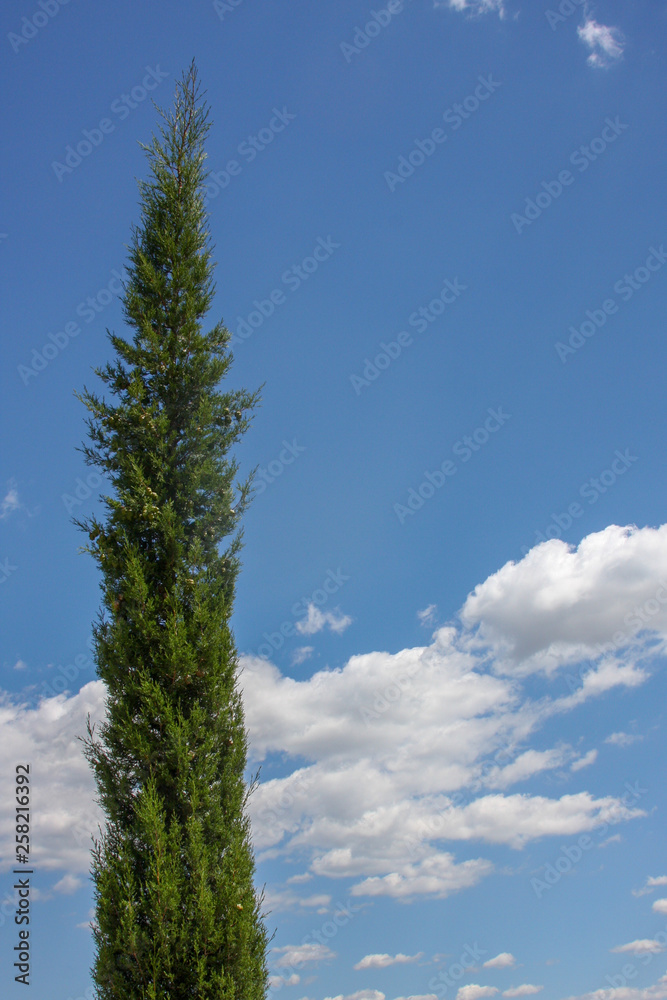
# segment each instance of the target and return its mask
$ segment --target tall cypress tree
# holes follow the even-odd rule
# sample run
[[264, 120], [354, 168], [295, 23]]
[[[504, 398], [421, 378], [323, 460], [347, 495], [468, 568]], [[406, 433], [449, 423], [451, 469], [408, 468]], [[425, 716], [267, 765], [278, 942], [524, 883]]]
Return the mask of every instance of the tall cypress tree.
[[203, 334], [201, 322], [213, 298], [211, 249], [203, 200], [205, 137], [210, 127], [194, 64], [177, 85], [174, 110], [161, 113], [162, 123], [146, 150], [150, 169], [149, 180], [140, 182], [141, 224], [133, 230], [123, 300], [125, 319], [134, 332], [131, 342], [109, 332], [115, 360], [95, 370], [113, 398], [110, 402], [85, 389], [77, 395], [92, 414], [86, 420], [90, 442], [82, 448], [87, 463], [103, 469], [115, 494], [103, 497], [105, 517], [74, 522], [90, 536], [84, 550], [93, 554], [102, 572], [103, 605], [93, 630], [98, 674], [108, 689], [106, 720], [96, 729], [89, 721], [83, 749], [94, 771], [106, 825], [94, 842], [91, 871], [96, 898], [94, 978], [100, 1000], [258, 1000], [265, 997], [267, 935], [261, 911], [262, 900], [253, 887], [254, 863], [246, 805], [253, 783], [246, 784], [247, 742], [242, 702], [237, 683], [238, 663], [230, 623], [240, 540], [237, 524], [249, 500], [250, 480], [235, 484], [238, 464], [226, 454], [247, 427], [259, 393], [217, 389], [230, 368], [229, 333], [221, 322]]

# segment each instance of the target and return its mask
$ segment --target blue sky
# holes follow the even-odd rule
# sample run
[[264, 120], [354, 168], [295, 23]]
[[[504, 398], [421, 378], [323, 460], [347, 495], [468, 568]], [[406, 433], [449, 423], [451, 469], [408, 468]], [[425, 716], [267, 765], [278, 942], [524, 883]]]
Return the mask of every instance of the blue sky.
[[266, 884], [273, 995], [288, 1000], [376, 1000], [537, 996], [546, 1000], [665, 1000], [667, 901], [664, 823], [664, 642], [667, 635], [667, 528], [664, 515], [665, 67], [666, 4], [662, 1], [451, 0], [313, 5], [297, 0], [95, 5], [25, 0], [0, 13], [6, 149], [2, 162], [3, 453], [0, 507], [2, 629], [0, 967], [4, 996], [21, 995], [11, 969], [16, 932], [11, 867], [14, 767], [31, 761], [35, 867], [31, 932], [33, 1000], [91, 998], [88, 837], [98, 820], [90, 775], [75, 737], [104, 704], [87, 644], [100, 600], [97, 571], [69, 517], [92, 514], [103, 486], [76, 449], [85, 438], [84, 411], [72, 391], [96, 387], [91, 369], [111, 356], [105, 330], [124, 331], [118, 292], [145, 164], [141, 148], [156, 126], [152, 99], [169, 106], [177, 78], [195, 56], [211, 108], [208, 203], [218, 290], [210, 318], [235, 331], [233, 385], [264, 388], [262, 405], [236, 455], [245, 471], [260, 466], [257, 494], [248, 516], [234, 618], [254, 767], [263, 767], [252, 807], [259, 884]]

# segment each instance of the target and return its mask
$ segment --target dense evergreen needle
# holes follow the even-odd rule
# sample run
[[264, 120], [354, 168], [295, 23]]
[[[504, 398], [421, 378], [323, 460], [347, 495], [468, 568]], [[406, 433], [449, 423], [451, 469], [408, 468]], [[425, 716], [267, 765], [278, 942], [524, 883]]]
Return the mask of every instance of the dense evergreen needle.
[[[109, 333], [116, 359], [96, 371], [112, 398], [112, 403], [86, 390], [78, 396], [90, 412], [85, 458], [107, 476], [113, 495], [104, 497], [106, 517], [74, 522], [89, 534], [88, 550], [102, 570], [103, 605], [94, 633], [98, 674], [108, 688], [106, 721], [98, 727], [89, 726], [83, 747], [94, 772], [107, 825], [94, 842], [92, 872], [96, 897], [94, 978], [100, 1000], [261, 1000], [267, 989], [266, 949], [268, 941], [258, 894], [253, 886], [254, 864], [246, 806], [252, 784], [246, 784], [247, 743], [242, 702], [237, 684], [238, 663], [230, 623], [240, 540], [238, 521], [249, 501], [250, 481], [236, 484], [237, 464], [226, 455], [247, 427], [259, 393], [217, 390], [230, 368], [229, 333], [220, 322], [205, 334], [200, 326], [213, 298], [212, 264], [203, 194], [205, 171], [204, 139], [210, 127], [194, 64], [178, 84], [173, 111], [163, 113], [159, 133], [146, 149], [151, 177], [141, 183], [141, 224], [133, 230], [123, 304], [133, 341]], [[231, 536], [222, 555], [219, 543]]]

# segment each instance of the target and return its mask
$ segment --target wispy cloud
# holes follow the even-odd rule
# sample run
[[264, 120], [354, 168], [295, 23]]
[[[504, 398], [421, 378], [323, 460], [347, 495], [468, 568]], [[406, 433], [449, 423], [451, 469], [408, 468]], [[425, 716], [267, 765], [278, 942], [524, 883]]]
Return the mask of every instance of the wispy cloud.
[[371, 954], [367, 955], [354, 965], [354, 970], [360, 970], [372, 968], [386, 968], [392, 965], [414, 963], [424, 956], [422, 951], [412, 956], [398, 953], [394, 956], [385, 953], [381, 954]]
[[334, 997], [326, 997], [325, 1000], [386, 1000], [384, 992], [373, 989], [363, 989], [350, 994], [345, 995], [339, 994]]
[[605, 68], [611, 65], [622, 57], [625, 45], [625, 40], [619, 29], [600, 24], [591, 17], [587, 17], [583, 25], [579, 26], [577, 30], [579, 39], [591, 50], [586, 63], [596, 68]]
[[72, 894], [84, 885], [83, 880], [70, 874], [65, 874], [53, 887], [54, 891], [67, 895]]
[[658, 887], [667, 885], [667, 876], [656, 876], [658, 877], [650, 876], [647, 880], [644, 886], [639, 889], [632, 890], [632, 894], [637, 897], [650, 893], [656, 888]]
[[[265, 889], [265, 902], [271, 912], [290, 911], [306, 911], [313, 908], [319, 913], [326, 913], [331, 901], [331, 896], [327, 894], [316, 894], [306, 897], [299, 895], [290, 889], [277, 889], [269, 887]], [[294, 878], [289, 880], [292, 884], [298, 881]]]
[[667, 1000], [667, 975], [663, 975], [654, 985], [646, 987], [633, 987], [625, 986], [612, 990], [605, 988], [577, 996], [571, 996], [566, 1000]]
[[615, 745], [621, 747], [626, 747], [631, 745], [635, 742], [640, 741], [644, 738], [640, 735], [635, 735], [622, 732], [615, 732], [606, 737], [605, 742], [606, 744]]
[[93, 924], [95, 916], [95, 912], [94, 908], [90, 908], [88, 912], [88, 918], [86, 921], [76, 924], [77, 929], [91, 930]]
[[303, 943], [298, 945], [289, 945], [273, 948], [271, 954], [280, 956], [275, 962], [276, 967], [285, 968], [295, 965], [301, 964], [314, 963], [335, 958], [336, 954], [326, 945], [314, 943]]
[[437, 607], [435, 604], [431, 604], [424, 609], [417, 612], [417, 616], [421, 625], [426, 626], [432, 625], [435, 620], [437, 611]]
[[504, 4], [504, 0], [434, 0], [434, 7], [443, 7], [468, 14], [468, 16], [477, 17], [489, 13], [497, 13], [502, 20], [506, 15]]
[[268, 980], [270, 988], [279, 989], [285, 986], [289, 986], [298, 985], [300, 982], [300, 977], [297, 973], [293, 973], [285, 977], [278, 975], [271, 975]]
[[654, 954], [658, 954], [665, 950], [665, 945], [659, 941], [651, 939], [638, 939], [631, 942], [609, 949], [613, 953], [630, 953], [635, 955]]
[[314, 651], [314, 646], [302, 646], [295, 649], [293, 652], [291, 661], [293, 666], [298, 665], [309, 659]]
[[503, 991], [502, 996], [508, 999], [527, 996], [536, 994], [543, 990], [543, 985], [523, 984], [516, 987], [513, 987]]
[[595, 748], [589, 751], [582, 757], [572, 763], [570, 769], [574, 772], [581, 770], [593, 764], [597, 760], [598, 752]]
[[18, 493], [17, 485], [16, 481], [12, 479], [9, 483], [9, 489], [0, 503], [0, 519], [4, 519], [8, 517], [21, 506]]
[[429, 994], [422, 994], [416, 995], [412, 994], [409, 996], [403, 996], [395, 998], [395, 1000], [439, 1000], [436, 994], [431, 993]]

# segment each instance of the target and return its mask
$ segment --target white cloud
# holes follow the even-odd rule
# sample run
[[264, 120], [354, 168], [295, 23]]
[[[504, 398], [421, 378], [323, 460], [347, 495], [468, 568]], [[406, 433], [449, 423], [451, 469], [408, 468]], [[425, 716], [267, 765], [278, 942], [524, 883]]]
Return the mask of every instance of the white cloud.
[[270, 955], [277, 954], [281, 956], [273, 963], [279, 968], [287, 968], [299, 964], [316, 963], [335, 958], [336, 954], [327, 945], [319, 944], [305, 943], [297, 945], [289, 945], [273, 948]]
[[458, 989], [456, 1000], [480, 1000], [483, 998], [494, 996], [498, 991], [498, 987], [487, 986], [483, 986], [475, 984], [468, 984]]
[[523, 984], [503, 991], [502, 996], [508, 998], [513, 998], [526, 996], [536, 994], [543, 990], [543, 985]]
[[483, 968], [500, 969], [513, 967], [516, 963], [516, 958], [510, 953], [504, 952], [483, 963]]
[[314, 651], [314, 646], [303, 646], [295, 649], [292, 654], [292, 665], [299, 665], [309, 659]]
[[385, 953], [379, 954], [368, 954], [352, 967], [356, 970], [361, 970], [371, 968], [385, 968], [397, 964], [404, 964], [416, 962], [423, 956], [424, 952], [420, 952], [413, 956], [398, 953], [394, 956]]
[[15, 670], [21, 670], [26, 669], [27, 665], [25, 662], [20, 659], [18, 659], [13, 668]]
[[385, 995], [383, 992], [373, 989], [363, 989], [350, 994], [344, 995], [340, 994], [335, 997], [328, 997], [324, 1000], [385, 1000]]
[[576, 772], [593, 764], [597, 760], [598, 752], [595, 748], [589, 751], [582, 757], [572, 763], [570, 768], [572, 772]]
[[16, 481], [11, 479], [9, 489], [0, 503], [0, 520], [7, 518], [16, 510], [21, 506], [18, 493]]
[[92, 907], [88, 912], [88, 919], [81, 923], [76, 924], [76, 928], [85, 930], [90, 931], [94, 923], [95, 915], [95, 911]]
[[[371, 876], [351, 888], [351, 895], [388, 896], [395, 898], [409, 900], [420, 894], [443, 898], [462, 889], [474, 886], [486, 875], [492, 871], [493, 865], [483, 859], [471, 860], [456, 864], [451, 853], [431, 853], [416, 865], [402, 858], [393, 864], [396, 870], [382, 876]], [[315, 859], [314, 868], [318, 871], [335, 875], [335, 866], [342, 868], [341, 874], [345, 874], [345, 867], [354, 871], [361, 862], [367, 870], [378, 866], [378, 858], [353, 859], [346, 849], [337, 851], [331, 851], [321, 859]], [[381, 863], [383, 868], [389, 867], [386, 862]]]
[[466, 627], [478, 628], [480, 640], [488, 643], [496, 657], [495, 669], [519, 676], [542, 671], [549, 675], [563, 665], [599, 656], [601, 649], [623, 650], [642, 629], [667, 634], [667, 524], [656, 529], [612, 526], [583, 538], [577, 549], [556, 538], [535, 546], [519, 563], [509, 562], [470, 593], [460, 614]]
[[437, 611], [437, 607], [435, 604], [431, 604], [424, 609], [417, 612], [417, 616], [421, 625], [426, 626], [431, 625], [435, 620]]
[[591, 50], [586, 63], [595, 68], [605, 68], [621, 58], [625, 46], [625, 42], [622, 34], [618, 28], [606, 26], [598, 23], [591, 17], [587, 17], [584, 24], [577, 29], [579, 39]]
[[[241, 676], [253, 766], [268, 758], [294, 763], [294, 773], [261, 782], [249, 802], [257, 858], [291, 858], [318, 877], [351, 879], [350, 898], [388, 896], [404, 901], [422, 895], [441, 898], [474, 886], [494, 870], [482, 846], [501, 843], [517, 850], [540, 838], [573, 836], [644, 815], [643, 811], [623, 804], [624, 789], [610, 787], [605, 795], [516, 792], [516, 783], [557, 768], [562, 781], [571, 780], [565, 769], [578, 755], [567, 743], [533, 749], [529, 744], [556, 712], [565, 713], [616, 685], [637, 684], [649, 677], [621, 650], [615, 658], [606, 657], [584, 676], [583, 686], [572, 695], [538, 691], [539, 674], [526, 691], [521, 671], [511, 670], [495, 670], [494, 648], [482, 643], [479, 636], [448, 626], [437, 629], [428, 645], [395, 651], [357, 654], [336, 670], [321, 670], [303, 681], [286, 676], [268, 660], [243, 656]], [[18, 705], [9, 695], [0, 700], [0, 769], [9, 770], [19, 750], [44, 776], [45, 797], [34, 836], [43, 866], [76, 876], [90, 869], [90, 835], [102, 818], [94, 804], [94, 782], [76, 736], [85, 733], [86, 712], [100, 720], [104, 706], [105, 686], [96, 680], [74, 695], [43, 700], [38, 706]], [[567, 569], [551, 567], [563, 586], [587, 580], [584, 602], [598, 608], [590, 589], [599, 586], [610, 608], [622, 606], [629, 594], [644, 596], [667, 534], [663, 529], [616, 529], [585, 538], [576, 554], [548, 543], [537, 548], [564, 561]], [[476, 630], [486, 627], [481, 600], [494, 628], [502, 618], [504, 643], [526, 644], [519, 618], [531, 617], [530, 603], [520, 615], [506, 611], [515, 604], [511, 588], [525, 595], [526, 573], [536, 579], [529, 557], [517, 566], [510, 564], [477, 589]], [[330, 906], [328, 892], [309, 893], [293, 883], [268, 892], [269, 906], [302, 913]], [[550, 646], [564, 600], [545, 576], [549, 613], [531, 636], [538, 650]], [[570, 644], [590, 643], [591, 624], [581, 618], [577, 635], [571, 622]], [[7, 804], [0, 803], [0, 836], [10, 836], [12, 818]], [[629, 558], [634, 572], [621, 573]]]
[[83, 880], [67, 873], [53, 887], [54, 891], [67, 895], [72, 894], [84, 885]]
[[412, 995], [404, 997], [398, 997], [394, 1000], [438, 1000], [437, 994], [432, 994], [420, 995]]
[[626, 662], [618, 658], [604, 658], [597, 666], [583, 673], [581, 687], [572, 694], [555, 702], [553, 707], [555, 711], [568, 710], [582, 704], [592, 697], [597, 697], [616, 687], [634, 688], [646, 682], [649, 677], [648, 671], [638, 666], [633, 660]]
[[502, 20], [505, 16], [504, 0], [434, 0], [435, 8], [444, 6], [450, 9], [461, 12], [465, 12], [472, 16], [480, 16], [487, 13], [496, 12]]
[[660, 876], [654, 877], [652, 876], [647, 878], [645, 885], [641, 888], [636, 890], [632, 890], [632, 894], [635, 896], [641, 896], [646, 894], [652, 892], [654, 888], [667, 885], [667, 876]]
[[284, 986], [296, 985], [300, 983], [300, 977], [297, 973], [293, 973], [286, 977], [278, 975], [273, 975], [269, 976], [269, 986], [275, 989], [279, 989]]
[[662, 898], [654, 901], [652, 905], [652, 908], [655, 912], [663, 914], [667, 914], [667, 898]]
[[567, 1000], [665, 1000], [667, 996], [667, 975], [660, 977], [657, 983], [652, 986], [643, 988], [619, 987], [612, 990], [605, 988], [581, 995], [567, 998]]
[[543, 771], [561, 767], [572, 757], [573, 752], [570, 747], [565, 746], [544, 751], [528, 750], [517, 756], [515, 760], [504, 767], [495, 766], [486, 771], [483, 782], [484, 786], [492, 789], [508, 787], [516, 783], [527, 779]]
[[307, 607], [307, 614], [306, 618], [296, 623], [296, 629], [299, 633], [310, 635], [315, 634], [328, 626], [335, 634], [340, 634], [351, 624], [352, 620], [350, 616], [341, 614], [339, 610], [323, 612], [311, 601]]
[[656, 940], [648, 939], [637, 939], [637, 940], [609, 949], [614, 953], [631, 953], [635, 955], [652, 954], [656, 954], [665, 950], [665, 945]]
[[[91, 835], [102, 820], [102, 814], [94, 803], [95, 787], [91, 770], [82, 752], [78, 736], [84, 736], [86, 731], [86, 715], [90, 711], [92, 722], [101, 719], [104, 707], [105, 689], [101, 681], [94, 681], [86, 685], [74, 696], [61, 695], [42, 701], [35, 707], [17, 702], [8, 695], [0, 696], [0, 768], [5, 774], [14, 768], [16, 759], [29, 760], [33, 770], [40, 775], [40, 808], [34, 812], [31, 829], [35, 865], [44, 870], [62, 870], [70, 876], [88, 874], [90, 866]], [[9, 840], [12, 819], [8, 801], [0, 809], [0, 839]]]
[[303, 883], [312, 880], [313, 877], [311, 873], [306, 872], [291, 876], [286, 880], [287, 884], [294, 884]]
[[291, 911], [302, 909], [315, 909], [319, 912], [325, 912], [331, 901], [331, 896], [327, 894], [317, 894], [303, 897], [290, 889], [279, 889], [267, 887], [265, 891], [265, 904], [271, 912]]
[[604, 742], [611, 745], [615, 745], [621, 747], [631, 746], [635, 741], [640, 741], [644, 738], [640, 735], [634, 735], [623, 732], [616, 732], [609, 735]]
[[[554, 799], [523, 795], [486, 795], [462, 805], [459, 791], [476, 783], [486, 760], [504, 743], [522, 741], [548, 715], [543, 701], [539, 708], [523, 699], [515, 679], [494, 677], [461, 643], [454, 628], [438, 629], [430, 646], [387, 653], [356, 655], [337, 671], [320, 671], [307, 680], [294, 681], [265, 660], [245, 658], [242, 679], [252, 749], [258, 761], [275, 752], [307, 762], [294, 775], [261, 783], [250, 804], [257, 847], [286, 855], [306, 849], [311, 855], [311, 871], [326, 877], [360, 877], [353, 894], [388, 895], [405, 899], [424, 893], [442, 897], [475, 884], [493, 869], [482, 856], [462, 862], [435, 847], [437, 840], [485, 841], [520, 847], [536, 837], [569, 835], [588, 831], [610, 819], [615, 822], [641, 815], [639, 810], [628, 810], [612, 797], [596, 800], [586, 793]], [[505, 768], [487, 771], [485, 784], [499, 788], [575, 756], [569, 747], [551, 751], [527, 752]], [[270, 824], [261, 821], [267, 813], [275, 818]]]

